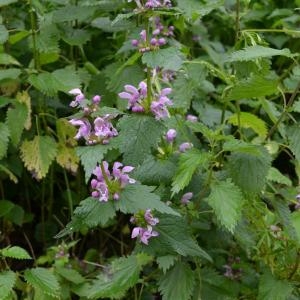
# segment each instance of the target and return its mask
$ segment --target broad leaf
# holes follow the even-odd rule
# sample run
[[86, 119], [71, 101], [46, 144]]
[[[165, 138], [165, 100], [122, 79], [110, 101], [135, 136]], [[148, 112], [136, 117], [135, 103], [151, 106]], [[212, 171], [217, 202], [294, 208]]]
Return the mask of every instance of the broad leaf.
[[31, 257], [26, 250], [18, 246], [11, 246], [13, 247], [8, 247], [1, 250], [0, 251], [0, 252], [2, 256], [17, 259], [32, 259]]
[[6, 297], [8, 297], [12, 290], [15, 284], [17, 279], [17, 274], [12, 271], [8, 270], [10, 271], [1, 271], [0, 276], [0, 295], [1, 299], [6, 299]]
[[119, 141], [120, 149], [123, 154], [125, 163], [128, 164], [136, 165], [142, 162], [148, 154], [150, 154], [152, 148], [157, 145], [163, 133], [164, 127], [160, 122], [156, 120], [152, 117], [148, 116], [130, 115], [132, 116], [125, 116], [120, 120], [118, 125], [120, 129], [119, 135], [116, 139]]
[[185, 300], [189, 300], [192, 294], [195, 283], [195, 273], [193, 272], [188, 264], [182, 262], [178, 262], [178, 263], [162, 277], [160, 279], [158, 283], [159, 285], [159, 289], [163, 296], [162, 300], [176, 299]]
[[58, 274], [67, 280], [75, 284], [79, 284], [84, 283], [85, 279], [78, 271], [74, 269], [70, 269], [61, 267], [59, 267], [55, 269], [55, 270]]
[[38, 267], [36, 268], [30, 269], [26, 269], [24, 273], [24, 277], [27, 283], [31, 285], [35, 288], [42, 290], [45, 294], [53, 295], [58, 297], [60, 288], [58, 281], [56, 277], [50, 270], [43, 268]]
[[38, 179], [45, 177], [51, 164], [55, 157], [57, 152], [57, 146], [55, 142], [51, 137], [47, 136], [35, 136], [32, 141], [24, 141], [21, 146], [21, 157], [27, 169], [34, 174], [34, 176]]
[[0, 200], [0, 217], [2, 217], [6, 215], [12, 210], [15, 205], [10, 201], [4, 200]]
[[21, 73], [21, 70], [19, 69], [14, 68], [10, 68], [8, 69], [4, 69], [0, 70], [0, 81], [7, 79], [17, 79]]
[[232, 153], [228, 158], [228, 166], [231, 178], [233, 179], [234, 183], [240, 187], [244, 193], [260, 193], [264, 186], [269, 169], [271, 166], [271, 161], [272, 159], [266, 149], [260, 146], [256, 146], [259, 152], [257, 154], [251, 153]]
[[294, 126], [290, 128], [288, 137], [289, 143], [289, 147], [292, 151], [298, 161], [300, 162], [300, 133], [300, 126], [298, 125], [294, 125]]
[[96, 8], [87, 6], [80, 6], [68, 5], [53, 12], [53, 21], [59, 23], [57, 22], [61, 22], [76, 21], [74, 20], [81, 21], [85, 21], [90, 17], [92, 16]]
[[200, 151], [200, 150], [194, 148], [182, 154], [179, 159], [179, 166], [173, 179], [172, 190], [173, 194], [177, 193], [189, 184], [193, 175], [199, 167], [204, 168], [209, 164], [211, 157], [210, 153]]
[[1, 131], [0, 140], [0, 159], [1, 159], [6, 156], [7, 148], [8, 148], [9, 138], [9, 131], [7, 125], [3, 123], [0, 123], [0, 133]]
[[157, 258], [157, 262], [160, 269], [162, 269], [164, 274], [165, 274], [168, 269], [172, 267], [177, 259], [177, 257], [173, 255], [164, 255], [166, 256], [161, 256]]
[[120, 199], [115, 202], [115, 208], [119, 210], [124, 213], [136, 213], [141, 210], [151, 209], [155, 210], [159, 212], [178, 216], [179, 214], [170, 207], [160, 200], [159, 196], [153, 193], [154, 188], [148, 186], [137, 184], [133, 184], [131, 185], [127, 185], [124, 189], [120, 194]]
[[8, 54], [4, 53], [0, 53], [0, 65], [11, 65], [9, 64], [20, 66], [20, 64], [15, 58]]
[[289, 186], [292, 186], [292, 182], [288, 177], [283, 175], [279, 170], [273, 167], [271, 167], [268, 172], [267, 179], [267, 180], [275, 182], [281, 184]]
[[214, 182], [211, 186], [211, 192], [207, 200], [209, 204], [213, 209], [219, 221], [225, 228], [231, 232], [233, 232], [235, 227], [237, 223], [241, 217], [242, 210], [242, 206], [244, 202], [244, 199], [242, 193], [238, 187], [231, 182], [231, 180], [220, 182]]

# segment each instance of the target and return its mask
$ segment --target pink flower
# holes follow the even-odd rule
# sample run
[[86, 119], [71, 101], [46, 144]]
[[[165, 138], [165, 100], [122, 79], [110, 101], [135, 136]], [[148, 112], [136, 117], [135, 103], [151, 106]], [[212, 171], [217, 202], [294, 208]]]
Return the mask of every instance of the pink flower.
[[168, 143], [172, 143], [175, 139], [177, 135], [177, 133], [175, 129], [169, 129], [167, 133], [166, 134], [166, 139]]
[[191, 198], [192, 200], [193, 194], [192, 192], [187, 192], [189, 193], [186, 193], [182, 196], [181, 201], [182, 204], [188, 204], [190, 201]]

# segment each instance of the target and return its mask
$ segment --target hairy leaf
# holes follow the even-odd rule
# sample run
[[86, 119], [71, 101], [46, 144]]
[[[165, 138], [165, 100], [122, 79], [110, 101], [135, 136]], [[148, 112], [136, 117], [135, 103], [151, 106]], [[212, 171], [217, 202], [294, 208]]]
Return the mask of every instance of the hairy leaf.
[[163, 296], [163, 300], [175, 299], [186, 300], [190, 299], [192, 294], [195, 283], [195, 275], [188, 264], [182, 262], [178, 262], [175, 266], [164, 275], [159, 281], [159, 289]]
[[173, 194], [177, 193], [181, 190], [188, 185], [193, 175], [199, 167], [205, 168], [208, 164], [210, 162], [211, 156], [209, 153], [203, 152], [194, 148], [182, 154], [179, 159], [179, 166], [173, 179], [172, 190]]
[[207, 200], [209, 204], [213, 209], [219, 221], [225, 228], [231, 232], [233, 232], [235, 227], [241, 216], [242, 211], [242, 207], [244, 200], [242, 193], [239, 188], [235, 185], [229, 179], [222, 182], [214, 182], [211, 186], [211, 192]]
[[58, 281], [55, 275], [49, 270], [45, 268], [42, 268], [39, 267], [31, 269], [26, 269], [24, 273], [24, 277], [27, 283], [31, 285], [35, 288], [42, 290], [45, 294], [47, 294], [55, 296], [59, 296], [59, 292], [60, 288]]
[[6, 297], [8, 297], [12, 290], [15, 284], [17, 279], [17, 274], [12, 271], [8, 270], [10, 271], [1, 271], [0, 276], [0, 295], [1, 299], [6, 299]]
[[32, 141], [24, 141], [21, 146], [20, 151], [21, 149], [21, 157], [27, 169], [34, 174], [34, 176], [38, 179], [45, 177], [51, 164], [55, 157], [57, 152], [57, 146], [55, 142], [51, 137], [47, 136], [35, 136]]
[[299, 139], [300, 126], [298, 125], [294, 125], [294, 126], [290, 128], [288, 137], [289, 143], [289, 147], [292, 151], [298, 161], [300, 162], [300, 137]]
[[58, 274], [67, 280], [75, 284], [79, 284], [84, 283], [85, 279], [77, 270], [73, 269], [69, 269], [61, 267], [59, 267], [55, 269], [55, 270]]
[[13, 258], [18, 259], [32, 259], [31, 257], [26, 250], [18, 246], [11, 246], [13, 247], [8, 247], [1, 250], [0, 251], [1, 255], [5, 257]]
[[166, 256], [161, 256], [157, 258], [157, 262], [160, 269], [162, 269], [164, 274], [165, 274], [168, 269], [173, 266], [175, 262], [177, 259], [177, 257], [173, 255], [164, 255]]
[[277, 169], [273, 167], [271, 167], [268, 172], [267, 179], [267, 180], [275, 182], [281, 184], [289, 186], [292, 186], [292, 182], [289, 178], [285, 176]]
[[120, 194], [120, 198], [115, 204], [116, 209], [117, 209], [124, 213], [136, 213], [140, 210], [152, 209], [162, 213], [164, 213], [178, 216], [179, 214], [170, 207], [160, 200], [159, 196], [153, 193], [154, 188], [148, 186], [137, 184], [133, 184], [131, 185], [127, 185], [124, 189]]
[[160, 139], [162, 135], [164, 127], [163, 125], [152, 117], [148, 116], [130, 115], [132, 116], [124, 116], [119, 122], [120, 132], [118, 137], [116, 138], [120, 144], [120, 149], [124, 156], [124, 162], [127, 164], [131, 164], [136, 165], [142, 162], [145, 158], [151, 152], [151, 148], [156, 146]]
[[260, 137], [265, 138], [267, 134], [267, 127], [265, 122], [256, 116], [250, 113], [246, 112], [240, 112], [240, 114], [234, 114], [228, 118], [228, 122], [233, 125], [238, 126], [239, 123], [242, 128], [250, 128], [260, 136]]
[[9, 138], [9, 130], [6, 124], [4, 123], [0, 123], [0, 133], [1, 131], [0, 140], [0, 159], [1, 159], [6, 156], [7, 148], [8, 148]]
[[85, 21], [90, 17], [92, 16], [95, 10], [95, 8], [87, 6], [81, 6], [67, 5], [53, 12], [53, 21], [58, 23], [59, 22], [75, 21], [76, 20], [80, 22], [81, 21]]

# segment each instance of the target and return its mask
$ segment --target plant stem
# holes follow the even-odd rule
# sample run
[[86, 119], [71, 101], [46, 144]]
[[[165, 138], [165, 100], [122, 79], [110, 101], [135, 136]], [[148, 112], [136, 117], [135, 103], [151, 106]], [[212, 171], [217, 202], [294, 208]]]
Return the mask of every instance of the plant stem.
[[67, 190], [67, 196], [68, 202], [70, 213], [70, 217], [72, 217], [73, 213], [73, 201], [70, 188], [69, 183], [69, 182], [65, 169], [63, 170], [64, 178]]
[[30, 16], [31, 30], [32, 34], [33, 48], [34, 68], [38, 70], [40, 69], [39, 54], [37, 48], [36, 34], [37, 30], [36, 23], [36, 18], [32, 4], [32, 0], [29, 0], [29, 4], [30, 8], [29, 10]]
[[240, 32], [240, 0], [236, 0], [236, 11], [235, 28], [235, 42], [237, 42], [239, 38]]

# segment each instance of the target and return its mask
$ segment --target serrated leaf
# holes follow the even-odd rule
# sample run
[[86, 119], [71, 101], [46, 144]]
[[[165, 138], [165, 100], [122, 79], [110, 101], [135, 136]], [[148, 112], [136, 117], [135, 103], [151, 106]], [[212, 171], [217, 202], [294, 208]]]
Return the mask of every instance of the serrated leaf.
[[120, 195], [120, 199], [114, 203], [115, 207], [119, 210], [124, 213], [136, 213], [141, 210], [152, 209], [162, 213], [169, 214], [176, 216], [180, 216], [177, 212], [160, 200], [159, 196], [153, 193], [154, 187], [147, 186], [138, 184], [131, 184], [133, 185], [128, 185], [121, 191]]
[[278, 93], [278, 78], [273, 78], [263, 77], [259, 75], [253, 75], [246, 79], [241, 80], [235, 83], [235, 84], [230, 90], [227, 96], [226, 95], [226, 100], [237, 100], [251, 98], [256, 98], [270, 95]]
[[18, 178], [14, 175], [14, 173], [5, 166], [0, 164], [0, 171], [4, 172], [7, 176], [8, 174], [9, 179], [13, 181], [15, 183], [16, 183], [18, 182]]
[[182, 65], [183, 63], [182, 55], [180, 51], [176, 48], [172, 47], [168, 47], [170, 48], [161, 49], [144, 53], [142, 57], [142, 62], [151, 68], [161, 67], [165, 70], [169, 70], [178, 71]]
[[[212, 261], [211, 257], [202, 249], [201, 249], [197, 243], [192, 237], [190, 232], [190, 228], [184, 219], [180, 217], [174, 216], [164, 215], [159, 218], [160, 222], [155, 226], [155, 230], [159, 232], [159, 236], [156, 238], [151, 240], [149, 245], [154, 244], [161, 250], [165, 249], [164, 246], [165, 244], [177, 253], [183, 256], [198, 256], [210, 261]], [[169, 250], [167, 254], [170, 254]]]
[[295, 156], [298, 161], [300, 162], [300, 137], [299, 139], [300, 133], [300, 127], [299, 125], [295, 125], [289, 129], [288, 139], [289, 141], [289, 147]]
[[161, 270], [162, 268], [164, 275], [168, 269], [173, 266], [177, 258], [176, 256], [172, 255], [164, 255], [166, 256], [161, 256], [156, 259], [159, 267]]
[[200, 151], [200, 150], [194, 148], [180, 155], [179, 162], [179, 166], [173, 179], [172, 186], [172, 190], [173, 194], [177, 193], [181, 190], [188, 185], [193, 175], [199, 167], [204, 168], [209, 164], [211, 157], [210, 153]]
[[236, 185], [237, 185], [241, 188], [243, 192], [248, 193], [260, 193], [264, 186], [269, 169], [271, 166], [271, 157], [265, 148], [258, 146], [256, 146], [259, 151], [259, 154], [249, 153], [232, 153], [228, 158], [228, 166], [230, 175]]
[[223, 145], [223, 150], [226, 151], [235, 152], [246, 153], [256, 155], [260, 155], [260, 150], [253, 144], [247, 143], [241, 140], [233, 139], [230, 138], [230, 139], [226, 141]]
[[57, 23], [62, 22], [67, 22], [76, 20], [80, 22], [81, 21], [85, 21], [92, 16], [95, 10], [95, 8], [94, 7], [84, 6], [67, 5], [53, 12], [53, 21]]
[[36, 268], [30, 269], [26, 269], [24, 273], [24, 277], [27, 283], [31, 285], [35, 288], [42, 290], [45, 294], [53, 295], [58, 297], [60, 288], [58, 281], [55, 275], [48, 269], [38, 267]]
[[58, 144], [58, 149], [57, 153], [56, 158], [57, 163], [63, 168], [75, 174], [77, 171], [79, 162], [79, 158], [76, 153], [74, 148], [72, 148], [68, 147], [63, 144]]
[[297, 101], [296, 100], [292, 108], [294, 112], [300, 113], [300, 100]]
[[265, 122], [263, 120], [252, 114], [247, 112], [240, 112], [240, 114], [234, 114], [228, 118], [228, 123], [229, 123], [237, 127], [239, 123], [242, 128], [250, 128], [260, 136], [260, 137], [265, 138], [267, 134], [267, 126]]
[[45, 94], [50, 96], [54, 96], [57, 92], [59, 90], [60, 84], [57, 79], [53, 77], [51, 73], [42, 73], [37, 75], [35, 74], [30, 75], [28, 79], [29, 83], [31, 84], [37, 89]]
[[21, 73], [21, 70], [20, 69], [12, 68], [8, 68], [10, 69], [0, 70], [0, 81], [7, 79], [17, 79]]
[[231, 232], [233, 232], [235, 227], [240, 219], [241, 218], [242, 208], [244, 201], [243, 195], [239, 188], [235, 185], [229, 179], [222, 182], [214, 182], [211, 186], [211, 192], [209, 196], [206, 200], [213, 209], [219, 221], [225, 228]]
[[136, 255], [131, 255], [127, 257], [122, 257], [114, 260], [111, 265], [111, 268], [109, 268], [101, 274], [98, 277], [93, 283], [90, 288], [87, 297], [90, 299], [111, 298], [115, 299], [117, 298], [121, 298], [129, 288], [134, 286], [138, 282], [139, 278], [139, 274], [143, 266], [149, 263], [152, 259], [151, 257], [143, 253], [140, 253]]
[[0, 65], [15, 65], [20, 66], [20, 63], [12, 56], [6, 53], [0, 53]]
[[35, 136], [32, 141], [27, 141], [27, 140], [23, 142], [20, 148], [21, 152], [21, 157], [27, 169], [34, 174], [37, 179], [41, 179], [41, 178], [45, 177], [51, 164], [55, 157], [57, 152], [57, 145], [51, 137], [47, 136]]
[[267, 180], [275, 182], [281, 184], [289, 186], [292, 186], [292, 182], [289, 178], [285, 176], [277, 169], [273, 167], [271, 167], [268, 172], [267, 179]]
[[64, 278], [69, 281], [75, 284], [80, 284], [84, 282], [85, 280], [85, 279], [77, 270], [73, 269], [69, 269], [61, 267], [59, 267], [55, 269], [56, 272]]
[[300, 241], [300, 212], [298, 211], [296, 211], [291, 214], [291, 219], [293, 226], [295, 229], [298, 240], [298, 244]]
[[99, 163], [102, 161], [104, 156], [107, 152], [109, 150], [113, 148], [112, 144], [104, 145], [99, 144], [99, 145], [77, 147], [76, 150], [77, 155], [80, 157], [80, 160], [84, 168], [85, 174], [85, 178], [86, 182], [88, 181], [93, 171], [96, 167], [98, 162]]
[[261, 276], [259, 283], [258, 298], [256, 299], [261, 300], [286, 300], [291, 294], [293, 290], [293, 287], [291, 283], [286, 280], [280, 280], [274, 277], [270, 272], [266, 272], [265, 274]]
[[11, 246], [13, 247], [8, 247], [1, 250], [0, 251], [1, 255], [5, 257], [13, 258], [18, 259], [32, 259], [31, 257], [26, 250], [18, 246]]
[[98, 17], [91, 22], [91, 26], [101, 29], [106, 32], [116, 32], [128, 30], [133, 27], [133, 23], [125, 19], [121, 20], [120, 19], [116, 21], [116, 19], [113, 21], [111, 21], [109, 17]]
[[4, 25], [0, 24], [0, 43], [3, 44], [8, 40], [9, 34], [7, 29]]
[[83, 29], [76, 29], [68, 27], [66, 27], [64, 31], [64, 35], [62, 37], [63, 40], [70, 45], [75, 46], [79, 46], [84, 44], [90, 40], [91, 38], [91, 36], [89, 32]]
[[190, 299], [192, 294], [195, 283], [195, 275], [189, 266], [189, 265], [183, 262], [179, 262], [161, 278], [158, 283], [159, 289], [163, 295], [162, 299], [165, 300], [173, 299], [188, 300]]
[[10, 271], [2, 271], [0, 274], [0, 295], [1, 299], [4, 299], [9, 296], [15, 284], [17, 279], [17, 274], [12, 271], [8, 270]]
[[31, 104], [31, 98], [27, 91], [20, 91], [22, 92], [18, 92], [16, 98], [18, 102], [26, 106], [27, 110], [27, 117], [24, 126], [25, 129], [29, 130], [31, 127], [31, 111], [32, 113]]
[[265, 58], [279, 55], [288, 57], [292, 57], [295, 56], [291, 54], [290, 50], [286, 48], [281, 50], [271, 48], [258, 45], [254, 45], [256, 46], [252, 46], [242, 49], [244, 50], [239, 50], [230, 54], [226, 61], [226, 62], [243, 61], [247, 61], [261, 58]]
[[119, 135], [116, 139], [117, 139], [120, 147], [120, 150], [123, 154], [125, 164], [131, 164], [135, 166], [143, 161], [147, 155], [151, 153], [151, 148], [155, 147], [158, 143], [163, 133], [164, 127], [160, 122], [156, 120], [152, 117], [148, 116], [130, 115], [132, 116], [125, 116], [120, 120], [118, 124], [120, 129]]
[[7, 112], [7, 114], [6, 123], [10, 133], [10, 138], [13, 145], [16, 146], [19, 144], [21, 136], [27, 120], [28, 116], [28, 110], [26, 105], [21, 103], [15, 103], [14, 108], [9, 108]]
[[9, 131], [7, 125], [4, 123], [0, 123], [0, 133], [1, 131], [0, 138], [0, 159], [1, 159], [6, 156], [9, 140]]

